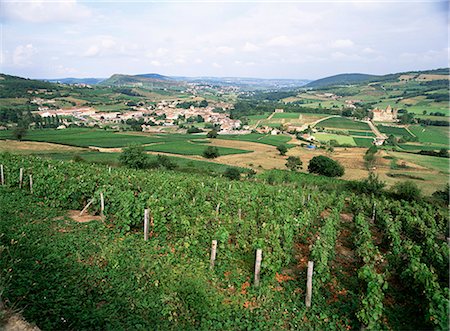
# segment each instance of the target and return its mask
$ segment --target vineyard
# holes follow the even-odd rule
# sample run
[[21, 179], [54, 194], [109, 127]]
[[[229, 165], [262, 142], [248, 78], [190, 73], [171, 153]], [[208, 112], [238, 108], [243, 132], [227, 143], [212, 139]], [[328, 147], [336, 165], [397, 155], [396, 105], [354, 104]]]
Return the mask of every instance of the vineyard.
[[[368, 196], [322, 186], [323, 178], [287, 183], [269, 182], [263, 178], [243, 181], [230, 181], [224, 178], [157, 170], [141, 171], [88, 164], [0, 154], [4, 183], [0, 188], [0, 296], [6, 307], [21, 310], [24, 317], [44, 330], [123, 330], [127, 329], [258, 330], [298, 329], [307, 330], [351, 330], [448, 329], [449, 290], [448, 210], [428, 203], [399, 201], [383, 196]], [[66, 216], [68, 211], [80, 211], [90, 202], [89, 214], [102, 216], [101, 220], [79, 223]], [[311, 308], [305, 305], [308, 260], [314, 262]], [[253, 283], [256, 249], [263, 250], [259, 287]], [[217, 240], [217, 255], [214, 268], [210, 268], [210, 253], [212, 240]], [[149, 212], [148, 240], [144, 241], [143, 221], [146, 208]]]

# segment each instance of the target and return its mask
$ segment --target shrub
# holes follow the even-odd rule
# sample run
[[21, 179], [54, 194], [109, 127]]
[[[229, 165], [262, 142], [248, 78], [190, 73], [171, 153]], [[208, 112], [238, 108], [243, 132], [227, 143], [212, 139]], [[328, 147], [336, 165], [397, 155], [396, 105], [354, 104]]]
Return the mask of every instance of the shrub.
[[225, 170], [224, 175], [224, 176], [230, 179], [231, 180], [240, 180], [241, 173], [240, 172], [237, 168], [229, 167]]
[[360, 193], [379, 195], [383, 192], [383, 188], [386, 186], [385, 182], [381, 181], [378, 176], [378, 175], [371, 172], [368, 177], [369, 178], [359, 181], [351, 181], [347, 182], [346, 186], [350, 189]]
[[299, 157], [289, 156], [285, 165], [286, 167], [292, 171], [297, 171], [297, 170], [302, 168], [302, 162]]
[[177, 164], [171, 160], [168, 156], [158, 154], [157, 157], [157, 162], [160, 167], [163, 167], [169, 170], [173, 170], [173, 169], [177, 168]]
[[203, 132], [204, 131], [199, 128], [193, 126], [191, 127], [188, 129], [187, 128], [187, 132], [188, 134], [199, 133]]
[[22, 141], [22, 140], [27, 133], [27, 128], [26, 128], [22, 126], [17, 126], [13, 131], [13, 135], [17, 140]]
[[343, 175], [345, 171], [343, 166], [338, 162], [327, 157], [322, 155], [313, 157], [309, 163], [308, 168], [309, 173], [314, 173], [330, 177], [339, 177]]
[[411, 181], [405, 181], [403, 182], [399, 182], [394, 185], [392, 189], [393, 189], [394, 195], [399, 199], [405, 200], [408, 201], [418, 200], [421, 196], [421, 191], [418, 187], [417, 184]]
[[119, 158], [120, 163], [125, 166], [129, 168], [136, 169], [142, 169], [147, 167], [148, 163], [148, 159], [146, 155], [142, 146], [133, 145], [126, 148], [124, 148]]
[[205, 158], [209, 158], [212, 159], [217, 157], [220, 156], [218, 148], [214, 146], [209, 146], [204, 150], [203, 155]]
[[209, 131], [207, 134], [207, 138], [217, 138], [218, 134], [218, 132], [217, 131], [213, 129], [214, 130]]
[[280, 155], [283, 155], [284, 156], [288, 150], [286, 145], [282, 144], [278, 146], [277, 147], [278, 152], [279, 150]]

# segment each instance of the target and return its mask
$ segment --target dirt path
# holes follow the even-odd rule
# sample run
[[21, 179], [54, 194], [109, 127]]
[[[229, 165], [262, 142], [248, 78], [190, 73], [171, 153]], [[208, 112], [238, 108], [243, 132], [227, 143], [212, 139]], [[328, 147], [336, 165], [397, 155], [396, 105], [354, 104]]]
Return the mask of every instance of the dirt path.
[[387, 136], [381, 133], [378, 129], [373, 123], [370, 119], [369, 121], [365, 121], [369, 126], [374, 134], [375, 134], [378, 139], [387, 139]]

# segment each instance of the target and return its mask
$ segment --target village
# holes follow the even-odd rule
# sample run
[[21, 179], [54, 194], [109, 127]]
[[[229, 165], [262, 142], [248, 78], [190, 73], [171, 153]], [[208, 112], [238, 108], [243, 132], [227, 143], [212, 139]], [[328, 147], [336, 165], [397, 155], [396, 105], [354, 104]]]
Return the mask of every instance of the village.
[[187, 108], [178, 108], [180, 101], [161, 101], [154, 105], [145, 106], [141, 105], [133, 106], [127, 111], [100, 111], [92, 106], [85, 106], [66, 109], [51, 109], [47, 106], [41, 105], [45, 102], [47, 104], [52, 103], [52, 100], [45, 100], [36, 98], [31, 102], [39, 105], [39, 110], [34, 113], [39, 115], [43, 118], [52, 117], [59, 117], [62, 123], [57, 129], [63, 129], [72, 124], [91, 127], [98, 126], [108, 126], [113, 129], [120, 129], [122, 124], [129, 123], [131, 120], [140, 123], [142, 131], [150, 132], [155, 131], [160, 131], [171, 128], [176, 129], [183, 123], [187, 124], [197, 122], [204, 123], [216, 128], [223, 134], [243, 134], [250, 132], [247, 130], [242, 130], [242, 124], [240, 120], [231, 119], [226, 111], [231, 105], [224, 103], [219, 103], [202, 107], [191, 106]]

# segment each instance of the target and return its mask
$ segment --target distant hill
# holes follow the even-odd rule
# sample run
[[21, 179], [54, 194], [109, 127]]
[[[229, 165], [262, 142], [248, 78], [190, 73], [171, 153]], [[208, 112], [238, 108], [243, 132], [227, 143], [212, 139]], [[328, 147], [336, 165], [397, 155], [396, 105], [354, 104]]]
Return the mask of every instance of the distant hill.
[[384, 75], [376, 75], [357, 73], [345, 73], [323, 78], [313, 81], [309, 83], [304, 86], [306, 88], [324, 88], [333, 86], [344, 85], [353, 85], [374, 82], [391, 82], [396, 81], [402, 76], [411, 75], [416, 77], [420, 75], [449, 75], [450, 68], [440, 68], [438, 69], [427, 70], [419, 71], [412, 71], [388, 74]]
[[109, 78], [99, 83], [99, 85], [108, 86], [124, 86], [141, 87], [153, 89], [159, 89], [177, 87], [183, 85], [183, 82], [179, 82], [172, 79], [168, 77], [156, 74], [129, 75], [118, 74], [114, 74]]
[[165, 76], [158, 74], [154, 73], [151, 73], [147, 74], [142, 74], [134, 75], [135, 77], [139, 77], [152, 79], [159, 80], [174, 80], [171, 77]]
[[180, 81], [184, 81], [197, 84], [205, 84], [215, 86], [237, 86], [243, 89], [254, 90], [275, 89], [273, 90], [286, 89], [292, 89], [296, 88], [301, 87], [310, 82], [310, 80], [302, 79], [266, 79], [262, 78], [240, 77], [210, 77], [206, 76], [200, 77], [194, 77], [174, 76], [173, 79]]
[[349, 85], [372, 81], [382, 77], [382, 76], [358, 73], [345, 73], [319, 79], [311, 82], [304, 86], [307, 88], [319, 88], [331, 86], [342, 85]]
[[28, 91], [33, 90], [56, 90], [60, 87], [56, 84], [44, 81], [29, 79], [4, 74], [0, 74], [0, 98], [11, 98], [28, 97], [29, 95]]
[[104, 78], [59, 78], [57, 79], [44, 79], [42, 80], [55, 83], [70, 84], [85, 84], [94, 85], [99, 83], [104, 80], [106, 79]]

